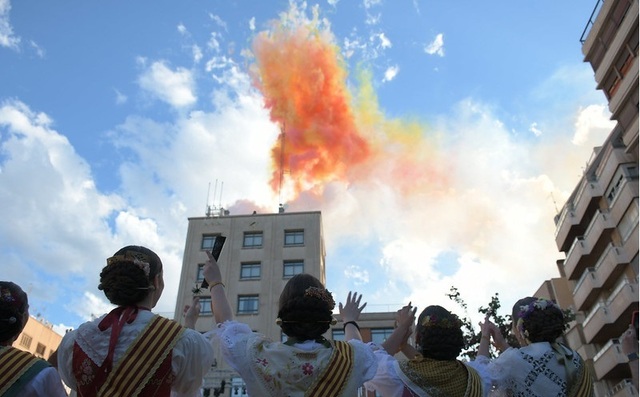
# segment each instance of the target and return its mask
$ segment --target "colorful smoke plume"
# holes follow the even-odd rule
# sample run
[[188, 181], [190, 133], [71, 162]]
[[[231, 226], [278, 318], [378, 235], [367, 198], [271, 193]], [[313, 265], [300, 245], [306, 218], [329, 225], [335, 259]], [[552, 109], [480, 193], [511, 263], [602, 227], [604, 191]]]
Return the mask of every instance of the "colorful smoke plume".
[[308, 17], [293, 4], [288, 12], [282, 14], [280, 20], [272, 22], [269, 29], [258, 34], [253, 41], [254, 63], [251, 70], [256, 85], [263, 95], [272, 120], [281, 127], [281, 135], [271, 150], [273, 171], [270, 183], [274, 192], [282, 192], [287, 200], [294, 200], [303, 192], [320, 195], [326, 183], [338, 181], [351, 184], [357, 181], [371, 181], [393, 184], [399, 193], [406, 193], [426, 185], [439, 190], [446, 182], [438, 154], [436, 139], [428, 134], [425, 126], [418, 122], [386, 119], [379, 107], [373, 84], [372, 75], [365, 69], [358, 71], [350, 81], [345, 61], [327, 23], [319, 18], [317, 7], [312, 10], [312, 18]]

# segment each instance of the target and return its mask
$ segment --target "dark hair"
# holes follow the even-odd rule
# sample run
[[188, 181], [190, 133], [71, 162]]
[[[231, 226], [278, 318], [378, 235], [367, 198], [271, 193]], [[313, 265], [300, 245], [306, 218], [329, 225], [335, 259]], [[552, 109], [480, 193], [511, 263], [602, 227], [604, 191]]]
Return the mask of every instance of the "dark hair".
[[287, 336], [302, 340], [318, 339], [329, 329], [332, 318], [332, 311], [335, 305], [331, 294], [317, 278], [308, 274], [298, 274], [291, 278], [285, 286], [280, 296], [278, 318], [282, 321], [280, 325], [282, 330]]
[[441, 306], [433, 305], [424, 309], [419, 316], [416, 328], [416, 341], [420, 348], [421, 353], [424, 357], [439, 360], [455, 360], [461, 352], [464, 345], [463, 334], [461, 329], [462, 323], [458, 317]]
[[0, 281], [0, 342], [5, 342], [9, 341], [21, 333], [26, 323], [23, 323], [24, 319], [24, 315], [28, 310], [28, 298], [26, 293], [15, 283], [7, 281]]
[[513, 307], [512, 312], [512, 320], [517, 324], [519, 319], [522, 319], [522, 331], [525, 337], [532, 343], [541, 342], [554, 342], [564, 333], [564, 315], [562, 311], [556, 304], [549, 300], [532, 297], [526, 297], [517, 301]]
[[[120, 306], [135, 305], [146, 297], [156, 275], [162, 272], [162, 262], [156, 253], [146, 247], [138, 246], [126, 246], [117, 251], [112, 257], [107, 259], [107, 265], [102, 270], [100, 274], [100, 283], [98, 288], [103, 291], [111, 303]], [[146, 266], [148, 263], [148, 271]]]

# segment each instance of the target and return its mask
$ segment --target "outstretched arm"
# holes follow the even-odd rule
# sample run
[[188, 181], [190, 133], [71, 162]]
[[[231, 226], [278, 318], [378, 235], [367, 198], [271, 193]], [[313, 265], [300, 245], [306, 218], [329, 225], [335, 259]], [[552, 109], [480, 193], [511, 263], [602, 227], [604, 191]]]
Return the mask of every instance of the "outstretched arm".
[[417, 308], [412, 307], [411, 303], [410, 303], [399, 310], [398, 311], [396, 317], [397, 326], [387, 340], [382, 343], [382, 347], [391, 355], [395, 355], [398, 351], [402, 350], [405, 355], [409, 358], [413, 358], [418, 353], [414, 348], [407, 344], [407, 340], [411, 333], [413, 324], [415, 320], [415, 315]]
[[488, 315], [484, 318], [484, 322], [479, 323], [481, 330], [481, 339], [480, 344], [478, 350], [478, 354], [486, 357], [490, 357], [490, 344], [493, 340], [493, 345], [497, 348], [499, 352], [506, 350], [509, 346], [501, 333], [499, 328], [492, 322], [490, 320]]
[[211, 305], [215, 320], [219, 324], [233, 319], [233, 315], [231, 307], [226, 295], [219, 266], [217, 262], [208, 250], [206, 252], [208, 259], [203, 270], [203, 274], [208, 283], [209, 283], [211, 295]]
[[195, 325], [200, 313], [200, 308], [199, 297], [195, 296], [193, 300], [191, 305], [185, 305], [183, 312], [185, 319], [185, 324], [184, 324], [186, 328], [195, 329]]
[[366, 306], [366, 302], [360, 306], [362, 295], [358, 296], [357, 292], [349, 292], [347, 299], [345, 304], [339, 303], [339, 313], [344, 324], [345, 340], [350, 340], [354, 339], [362, 341], [362, 337], [357, 322], [362, 311]]

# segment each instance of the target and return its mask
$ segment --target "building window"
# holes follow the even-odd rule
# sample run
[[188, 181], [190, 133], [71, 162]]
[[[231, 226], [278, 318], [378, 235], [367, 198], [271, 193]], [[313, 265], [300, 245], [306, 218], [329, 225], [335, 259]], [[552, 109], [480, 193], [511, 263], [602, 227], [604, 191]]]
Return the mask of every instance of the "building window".
[[20, 340], [20, 345], [28, 349], [30, 348], [32, 341], [32, 337], [24, 333], [23, 333]]
[[297, 274], [300, 274], [304, 272], [304, 262], [301, 260], [293, 260], [289, 261], [284, 261], [283, 266], [283, 278], [290, 278]]
[[241, 267], [240, 280], [255, 280], [260, 279], [261, 275], [261, 262], [248, 262], [246, 263], [241, 263]]
[[344, 341], [345, 339], [345, 335], [344, 330], [338, 329], [333, 329], [332, 332], [332, 340], [337, 341]]
[[238, 297], [238, 314], [258, 314], [259, 299], [258, 295], [242, 295]]
[[304, 231], [302, 230], [291, 230], [289, 231], [285, 231], [285, 235], [284, 244], [285, 246], [300, 245], [304, 245]]
[[381, 344], [392, 334], [393, 330], [393, 328], [377, 328], [375, 329], [371, 329], [371, 342], [373, 342], [377, 344]]
[[243, 244], [243, 248], [257, 248], [262, 247], [263, 241], [263, 233], [261, 232], [245, 232], [244, 235]]
[[46, 351], [46, 346], [41, 343], [37, 343], [36, 352], [35, 350], [36, 355], [41, 356], [39, 357], [44, 357], [44, 355]]
[[212, 310], [211, 303], [212, 301], [211, 297], [200, 297], [199, 301], [200, 305], [200, 316], [208, 316], [212, 315]]
[[208, 250], [210, 251], [213, 247], [217, 235], [203, 235], [201, 246], [202, 251], [203, 250]]
[[606, 198], [610, 206], [611, 206], [617, 197], [620, 191], [625, 184], [628, 179], [633, 180], [638, 179], [638, 167], [633, 164], [621, 164], [618, 169], [605, 193]]
[[198, 264], [196, 280], [196, 282], [200, 282], [204, 281], [204, 277], [203, 272], [205, 264]]

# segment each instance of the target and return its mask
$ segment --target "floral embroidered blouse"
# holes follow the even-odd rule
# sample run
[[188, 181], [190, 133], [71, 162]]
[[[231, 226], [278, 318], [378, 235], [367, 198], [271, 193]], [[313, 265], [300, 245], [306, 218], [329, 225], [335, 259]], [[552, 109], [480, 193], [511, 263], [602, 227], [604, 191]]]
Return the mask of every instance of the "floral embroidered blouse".
[[[290, 345], [280, 342], [273, 342], [261, 334], [252, 331], [248, 325], [235, 321], [226, 321], [212, 332], [219, 341], [222, 353], [229, 365], [240, 374], [246, 384], [248, 396], [304, 396], [305, 392], [315, 385], [316, 381], [329, 364], [333, 349], [313, 340], [306, 341]], [[353, 350], [353, 363], [345, 386], [337, 396], [353, 396], [365, 381], [372, 379], [377, 369], [377, 362], [371, 349], [361, 341], [348, 341]]]

